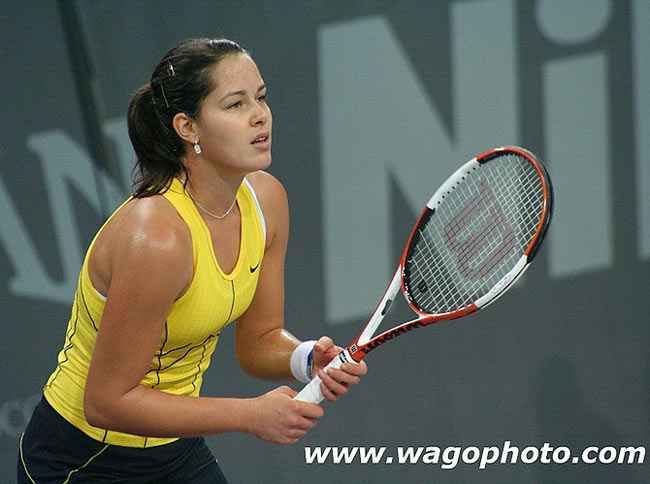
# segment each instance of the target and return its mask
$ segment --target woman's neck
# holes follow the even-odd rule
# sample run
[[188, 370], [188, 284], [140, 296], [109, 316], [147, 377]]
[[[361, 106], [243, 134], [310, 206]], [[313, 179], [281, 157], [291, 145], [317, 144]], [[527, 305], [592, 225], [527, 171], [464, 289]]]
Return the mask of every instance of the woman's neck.
[[235, 173], [224, 170], [217, 170], [211, 167], [203, 167], [195, 166], [190, 169], [188, 166], [188, 177], [186, 186], [192, 199], [199, 208], [206, 213], [211, 216], [218, 219], [225, 218], [232, 210], [235, 205], [237, 193], [244, 177], [246, 173], [239, 172]]

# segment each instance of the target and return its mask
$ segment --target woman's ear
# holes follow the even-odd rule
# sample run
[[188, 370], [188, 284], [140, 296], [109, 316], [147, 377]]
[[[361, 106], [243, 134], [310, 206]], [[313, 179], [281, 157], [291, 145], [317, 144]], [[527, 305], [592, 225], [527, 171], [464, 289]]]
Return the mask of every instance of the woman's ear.
[[198, 134], [195, 120], [183, 112], [178, 112], [173, 119], [172, 124], [176, 132], [181, 139], [193, 145], [198, 138]]

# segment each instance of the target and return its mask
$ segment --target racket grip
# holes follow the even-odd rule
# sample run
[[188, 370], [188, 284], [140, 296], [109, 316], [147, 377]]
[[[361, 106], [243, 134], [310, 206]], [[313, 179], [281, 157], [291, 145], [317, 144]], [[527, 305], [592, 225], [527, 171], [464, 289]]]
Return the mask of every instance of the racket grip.
[[[324, 398], [324, 397], [320, 389], [320, 385], [322, 381], [321, 377], [316, 376], [293, 398], [296, 400], [312, 403], [320, 403]], [[326, 371], [330, 368], [340, 368], [344, 361], [348, 361], [344, 354], [348, 350], [343, 350], [339, 355], [332, 359], [324, 369]]]

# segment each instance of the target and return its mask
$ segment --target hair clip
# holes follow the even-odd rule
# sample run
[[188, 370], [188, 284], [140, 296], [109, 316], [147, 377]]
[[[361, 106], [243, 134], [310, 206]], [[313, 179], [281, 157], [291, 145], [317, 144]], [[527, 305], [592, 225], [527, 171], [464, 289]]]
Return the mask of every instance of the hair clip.
[[160, 86], [163, 98], [165, 102], [167, 108], [169, 108], [170, 107], [167, 99], [165, 93], [164, 89], [162, 84], [160, 84]]
[[172, 77], [176, 76], [175, 75], [175, 71], [173, 66], [171, 62], [172, 61], [168, 61], [168, 74]]

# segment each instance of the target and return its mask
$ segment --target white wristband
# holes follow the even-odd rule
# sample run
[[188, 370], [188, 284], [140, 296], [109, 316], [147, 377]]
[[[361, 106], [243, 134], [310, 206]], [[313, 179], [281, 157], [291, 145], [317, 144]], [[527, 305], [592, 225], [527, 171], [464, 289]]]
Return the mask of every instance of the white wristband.
[[312, 380], [313, 356], [313, 349], [316, 342], [314, 339], [309, 341], [305, 341], [299, 344], [294, 350], [290, 359], [290, 365], [293, 376], [299, 381], [303, 383], [308, 383]]

